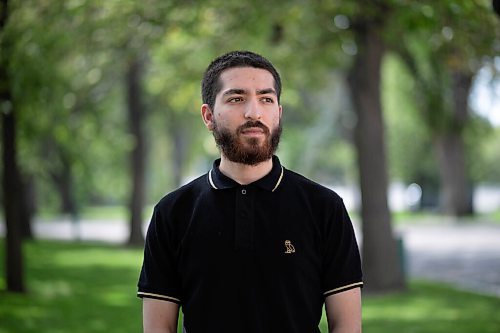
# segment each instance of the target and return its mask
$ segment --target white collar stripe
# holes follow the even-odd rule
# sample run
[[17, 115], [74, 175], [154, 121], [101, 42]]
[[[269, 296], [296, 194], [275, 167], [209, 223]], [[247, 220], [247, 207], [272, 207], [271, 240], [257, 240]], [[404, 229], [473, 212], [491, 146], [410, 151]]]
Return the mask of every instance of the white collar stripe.
[[209, 181], [211, 185], [214, 189], [218, 189], [215, 185], [212, 178], [212, 170], [213, 170], [212, 168], [209, 172], [208, 177], [209, 177]]
[[280, 184], [282, 180], [284, 172], [282, 165], [281, 168], [281, 173], [279, 178], [275, 186], [272, 190], [272, 192], [274, 192]]
[[[281, 172], [277, 182], [272, 190], [273, 193], [276, 189], [277, 189], [281, 182], [284, 174], [284, 170], [282, 166], [281, 167]], [[208, 174], [208, 176], [210, 184], [214, 189], [218, 189], [213, 181], [212, 177], [212, 173], [213, 169], [211, 169]]]

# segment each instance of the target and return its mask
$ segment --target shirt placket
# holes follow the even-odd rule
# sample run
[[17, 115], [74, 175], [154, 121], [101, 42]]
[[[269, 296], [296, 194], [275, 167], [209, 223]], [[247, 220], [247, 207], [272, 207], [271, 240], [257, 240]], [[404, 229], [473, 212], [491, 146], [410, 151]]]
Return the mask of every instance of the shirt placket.
[[247, 186], [242, 186], [237, 189], [236, 197], [235, 218], [235, 249], [239, 251], [251, 251], [254, 247], [254, 215], [253, 211], [255, 190]]

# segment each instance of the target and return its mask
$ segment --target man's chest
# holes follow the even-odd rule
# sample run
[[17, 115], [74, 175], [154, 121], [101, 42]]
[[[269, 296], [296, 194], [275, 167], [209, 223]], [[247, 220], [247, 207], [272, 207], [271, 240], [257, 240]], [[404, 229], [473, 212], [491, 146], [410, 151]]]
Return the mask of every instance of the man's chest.
[[237, 274], [236, 278], [240, 278], [239, 273], [258, 271], [273, 275], [277, 278], [300, 278], [313, 275], [319, 276], [321, 269], [321, 233], [317, 222], [307, 209], [298, 202], [292, 202], [243, 188], [215, 198], [208, 202], [200, 203], [190, 216], [189, 224], [179, 242], [178, 261], [179, 272], [187, 278], [194, 276], [214, 277], [229, 276]]

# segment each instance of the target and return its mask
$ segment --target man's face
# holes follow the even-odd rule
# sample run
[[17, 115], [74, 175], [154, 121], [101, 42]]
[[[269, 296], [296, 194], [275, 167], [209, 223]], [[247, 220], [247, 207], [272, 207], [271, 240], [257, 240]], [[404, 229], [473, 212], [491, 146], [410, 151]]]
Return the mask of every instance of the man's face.
[[205, 122], [212, 131], [218, 147], [226, 158], [233, 162], [251, 165], [255, 165], [271, 158], [278, 146], [281, 133], [281, 117], [282, 109], [278, 102], [277, 96], [274, 87], [274, 79], [271, 73], [265, 70], [251, 67], [240, 67], [224, 70], [219, 79], [222, 88], [216, 97], [214, 108], [210, 114], [203, 113], [203, 108], [209, 107], [205, 105], [201, 107]]

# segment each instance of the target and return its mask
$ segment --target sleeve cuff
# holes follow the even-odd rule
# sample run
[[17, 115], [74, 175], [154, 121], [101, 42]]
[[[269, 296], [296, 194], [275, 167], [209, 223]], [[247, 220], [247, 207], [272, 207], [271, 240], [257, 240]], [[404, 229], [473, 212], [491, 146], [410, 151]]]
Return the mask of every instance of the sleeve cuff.
[[325, 298], [331, 295], [335, 294], [352, 289], [357, 288], [362, 288], [363, 286], [363, 282], [357, 282], [355, 283], [354, 283], [340, 287], [326, 291], [324, 294]]
[[177, 298], [174, 297], [157, 294], [152, 293], [144, 292], [139, 291], [136, 295], [140, 298], [149, 298], [166, 301], [169, 301], [180, 305], [181, 303], [181, 301]]

